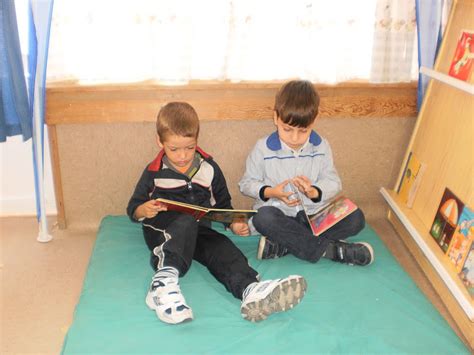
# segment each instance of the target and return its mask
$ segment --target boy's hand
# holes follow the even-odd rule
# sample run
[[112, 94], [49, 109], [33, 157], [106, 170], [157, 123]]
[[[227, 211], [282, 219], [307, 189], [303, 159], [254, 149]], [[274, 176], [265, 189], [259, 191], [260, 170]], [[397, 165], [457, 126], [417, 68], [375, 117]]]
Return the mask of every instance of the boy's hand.
[[290, 180], [286, 180], [273, 187], [266, 188], [264, 193], [266, 198], [276, 198], [282, 201], [287, 205], [291, 207], [297, 206], [300, 202], [298, 198], [296, 197], [294, 192], [289, 191], [285, 191], [285, 188], [288, 183], [290, 183]]
[[311, 180], [305, 176], [301, 175], [293, 178], [292, 181], [296, 188], [310, 199], [314, 199], [319, 197], [319, 191], [313, 186], [312, 185]]
[[143, 218], [152, 218], [156, 216], [160, 211], [166, 211], [167, 209], [166, 205], [163, 204], [155, 200], [151, 200], [144, 203], [138, 207], [135, 211], [135, 217], [137, 220]]
[[248, 224], [244, 222], [233, 222], [230, 226], [230, 228], [234, 234], [241, 236], [249, 236], [250, 232], [250, 230]]

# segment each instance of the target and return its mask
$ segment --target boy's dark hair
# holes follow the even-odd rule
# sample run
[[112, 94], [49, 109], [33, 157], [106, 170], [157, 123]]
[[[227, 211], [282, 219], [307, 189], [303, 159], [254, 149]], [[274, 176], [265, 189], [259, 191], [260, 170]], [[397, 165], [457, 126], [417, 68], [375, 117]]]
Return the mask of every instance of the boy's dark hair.
[[282, 86], [276, 95], [274, 109], [278, 117], [285, 123], [291, 126], [298, 127], [309, 127], [317, 117], [320, 100], [318, 93], [310, 81], [303, 80], [294, 80], [286, 83]]
[[199, 119], [197, 113], [191, 105], [185, 102], [170, 102], [161, 108], [157, 116], [156, 127], [157, 133], [161, 141], [165, 141], [167, 135], [172, 134], [185, 137], [192, 137], [197, 138], [199, 133]]

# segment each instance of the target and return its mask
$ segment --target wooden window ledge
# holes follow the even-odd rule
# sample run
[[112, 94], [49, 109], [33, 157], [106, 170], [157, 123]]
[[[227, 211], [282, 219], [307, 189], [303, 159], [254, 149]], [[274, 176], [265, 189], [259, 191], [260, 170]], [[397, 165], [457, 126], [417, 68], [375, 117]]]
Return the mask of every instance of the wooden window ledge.
[[[83, 86], [65, 83], [48, 84], [46, 99], [46, 124], [51, 125], [77, 123], [144, 122], [153, 122], [160, 106], [169, 101], [186, 101], [194, 106], [202, 120], [245, 119], [271, 119], [275, 94], [282, 82], [261, 84], [249, 83], [194, 83], [182, 86], [165, 86], [149, 83], [118, 85]], [[321, 97], [320, 117], [343, 117], [347, 118], [368, 117], [380, 118], [389, 117], [413, 117], [417, 115], [416, 100], [416, 83], [398, 84], [386, 84], [382, 85], [354, 82], [335, 85], [315, 85]]]

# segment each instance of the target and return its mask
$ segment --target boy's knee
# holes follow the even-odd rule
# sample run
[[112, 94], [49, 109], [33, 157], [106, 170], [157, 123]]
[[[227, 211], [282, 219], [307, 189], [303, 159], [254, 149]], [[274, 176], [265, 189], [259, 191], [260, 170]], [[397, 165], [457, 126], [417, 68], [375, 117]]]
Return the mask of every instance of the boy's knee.
[[[197, 231], [198, 225], [198, 223], [194, 217], [190, 215], [186, 214], [179, 214], [176, 219], [172, 222], [174, 228], [178, 227], [180, 229], [187, 231], [194, 229]], [[170, 229], [170, 227], [167, 228]]]
[[196, 224], [196, 219], [192, 216], [188, 214], [182, 213], [175, 219], [179, 221], [179, 223], [192, 224]]
[[253, 223], [256, 229], [259, 230], [263, 226], [267, 226], [270, 224], [274, 223], [274, 221], [278, 218], [278, 214], [282, 212], [277, 208], [272, 206], [264, 206], [260, 208], [259, 208], [257, 213], [253, 218]]

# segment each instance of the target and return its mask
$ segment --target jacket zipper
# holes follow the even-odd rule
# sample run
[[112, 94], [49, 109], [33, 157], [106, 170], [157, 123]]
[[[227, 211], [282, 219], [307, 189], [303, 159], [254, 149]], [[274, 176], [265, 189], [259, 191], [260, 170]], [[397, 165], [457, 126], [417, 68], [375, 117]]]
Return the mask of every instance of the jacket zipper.
[[190, 198], [193, 203], [195, 199], [193, 191], [192, 183], [193, 182], [189, 181], [187, 183], [188, 192], [190, 193]]

